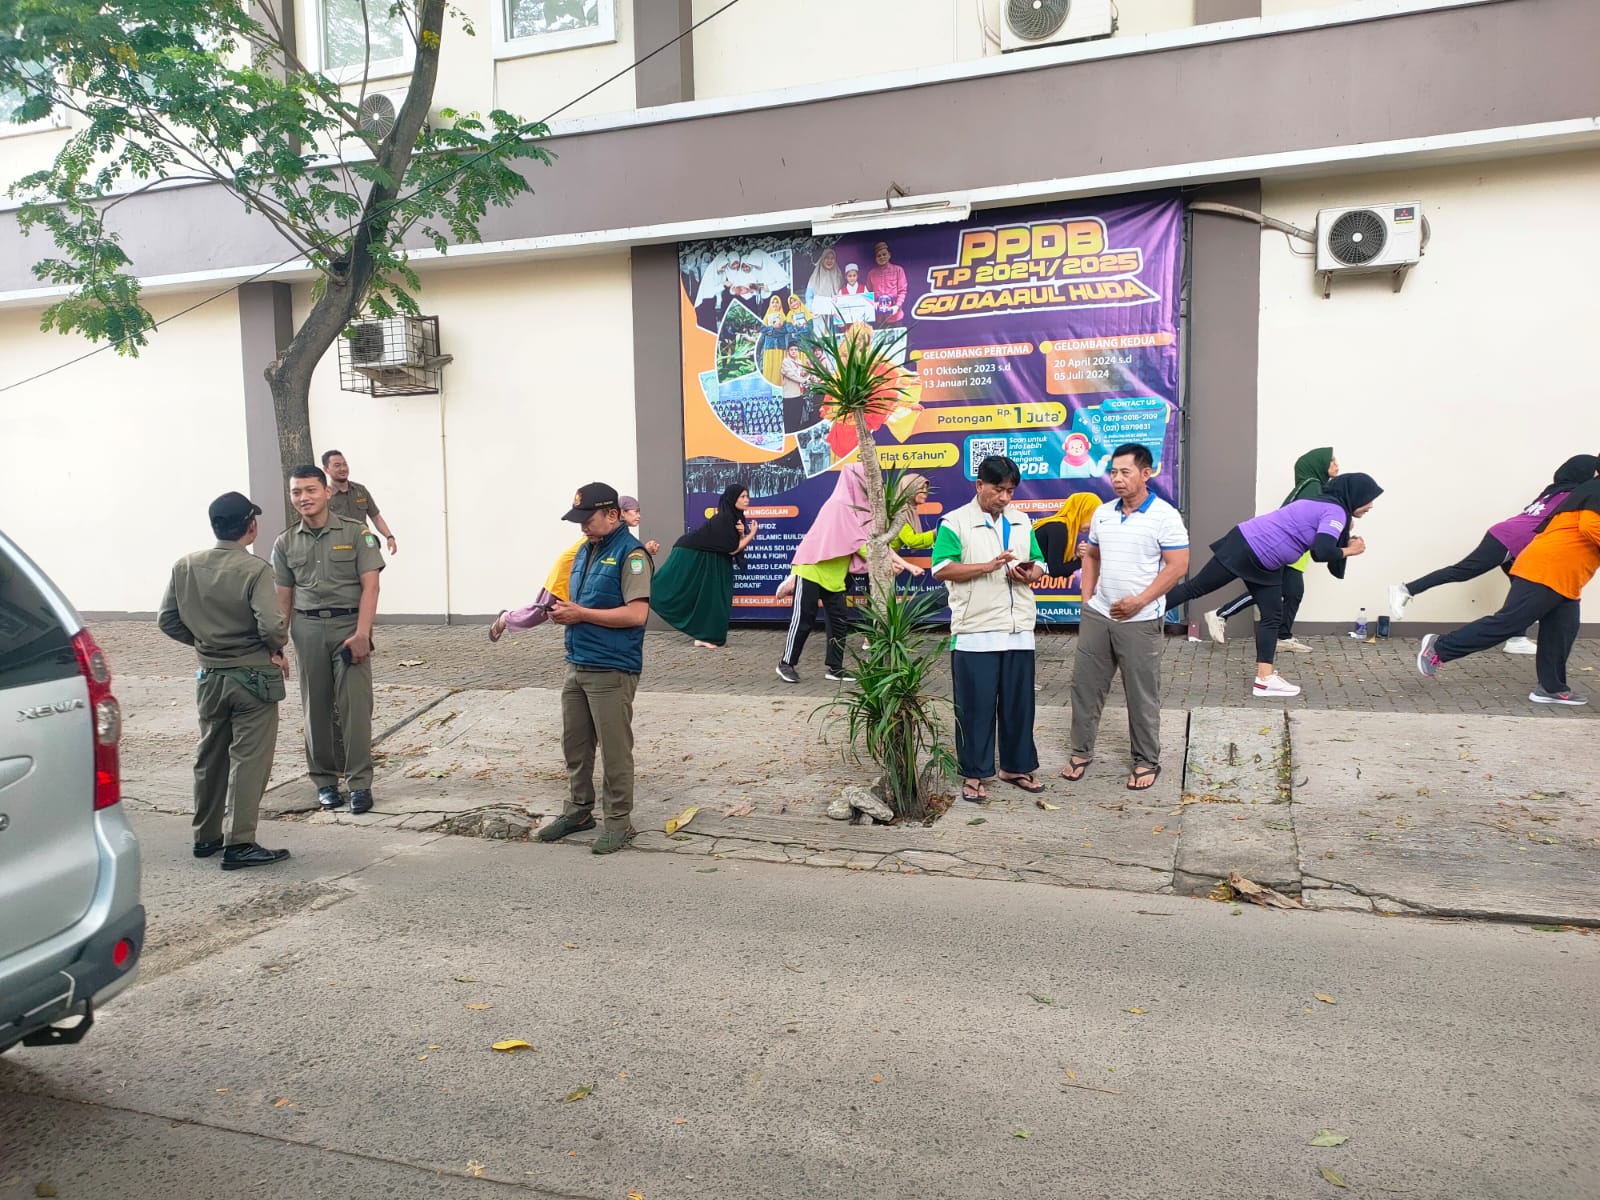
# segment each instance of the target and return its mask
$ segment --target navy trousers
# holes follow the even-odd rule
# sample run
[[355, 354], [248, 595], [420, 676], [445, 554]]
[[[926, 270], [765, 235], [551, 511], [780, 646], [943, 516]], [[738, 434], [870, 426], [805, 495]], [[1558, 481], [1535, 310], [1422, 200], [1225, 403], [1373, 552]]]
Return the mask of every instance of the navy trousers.
[[975, 652], [956, 650], [951, 654], [956, 730], [956, 750], [962, 778], [986, 779], [994, 775], [998, 724], [999, 768], [1008, 773], [1028, 773], [1037, 770], [1039, 761], [1033, 733], [1035, 704], [1035, 656], [1033, 650]]

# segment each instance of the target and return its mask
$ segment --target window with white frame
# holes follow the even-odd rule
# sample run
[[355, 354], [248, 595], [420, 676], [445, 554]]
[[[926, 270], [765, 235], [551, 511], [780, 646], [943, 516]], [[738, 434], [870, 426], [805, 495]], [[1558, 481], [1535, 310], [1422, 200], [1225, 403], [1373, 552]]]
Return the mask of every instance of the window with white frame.
[[615, 0], [495, 0], [497, 52], [504, 56], [532, 54], [611, 42], [617, 40]]
[[332, 76], [359, 75], [364, 65], [374, 74], [389, 74], [410, 69], [410, 39], [404, 20], [392, 11], [391, 0], [320, 0], [320, 47], [321, 69]]

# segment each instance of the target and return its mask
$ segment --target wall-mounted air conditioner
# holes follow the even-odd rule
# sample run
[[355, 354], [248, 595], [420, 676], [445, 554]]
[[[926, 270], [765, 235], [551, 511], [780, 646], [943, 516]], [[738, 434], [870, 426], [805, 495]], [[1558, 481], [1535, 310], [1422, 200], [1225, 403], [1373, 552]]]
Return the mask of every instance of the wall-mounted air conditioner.
[[1332, 276], [1390, 273], [1394, 276], [1394, 291], [1400, 291], [1405, 273], [1421, 259], [1427, 240], [1427, 223], [1417, 202], [1376, 204], [1320, 210], [1317, 219], [1316, 268], [1327, 296]]
[[1006, 52], [1110, 36], [1115, 28], [1112, 0], [1004, 0], [1000, 33], [1001, 49]]
[[362, 98], [359, 108], [358, 124], [361, 133], [375, 141], [383, 140], [392, 131], [397, 121], [399, 112], [405, 100], [408, 89], [369, 92]]

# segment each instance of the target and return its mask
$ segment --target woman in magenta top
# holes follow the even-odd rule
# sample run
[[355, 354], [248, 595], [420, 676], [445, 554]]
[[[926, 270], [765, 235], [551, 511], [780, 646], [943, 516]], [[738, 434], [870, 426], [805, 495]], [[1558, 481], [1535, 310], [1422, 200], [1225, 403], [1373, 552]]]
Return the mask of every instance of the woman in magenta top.
[[[1406, 607], [1413, 598], [1439, 585], [1468, 581], [1500, 568], [1509, 576], [1513, 562], [1532, 540], [1538, 527], [1574, 488], [1600, 474], [1600, 455], [1577, 455], [1567, 460], [1556, 472], [1551, 483], [1521, 512], [1490, 527], [1477, 547], [1460, 561], [1429, 573], [1411, 582], [1390, 586], [1391, 611], [1396, 621], [1404, 617]], [[1513, 653], [1534, 653], [1534, 645], [1525, 636], [1508, 641], [1506, 648]]]
[[1253, 695], [1265, 698], [1298, 696], [1300, 688], [1278, 676], [1274, 664], [1283, 598], [1283, 572], [1308, 552], [1313, 561], [1327, 563], [1331, 572], [1342, 579], [1346, 559], [1364, 552], [1364, 540], [1350, 535], [1352, 519], [1364, 515], [1384, 490], [1367, 474], [1351, 473], [1332, 478], [1318, 498], [1297, 500], [1244, 522], [1212, 544], [1213, 558], [1195, 577], [1175, 587], [1163, 600], [1166, 610], [1219, 589], [1238, 579], [1247, 585], [1261, 614], [1256, 630], [1257, 664]]

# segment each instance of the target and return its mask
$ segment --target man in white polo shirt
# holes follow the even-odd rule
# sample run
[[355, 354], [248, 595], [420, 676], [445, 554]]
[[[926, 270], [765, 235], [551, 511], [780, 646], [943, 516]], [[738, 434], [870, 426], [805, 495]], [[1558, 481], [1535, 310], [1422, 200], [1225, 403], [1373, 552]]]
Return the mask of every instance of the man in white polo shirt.
[[1188, 534], [1178, 510], [1148, 490], [1154, 460], [1147, 446], [1131, 443], [1114, 449], [1108, 475], [1116, 499], [1101, 506], [1091, 517], [1082, 560], [1082, 606], [1073, 677], [1070, 760], [1060, 775], [1071, 782], [1081, 779], [1092, 761], [1102, 712], [1114, 675], [1120, 670], [1127, 703], [1133, 769], [1127, 784], [1128, 790], [1147, 790], [1160, 775], [1160, 668], [1165, 594], [1186, 574], [1189, 559]]

